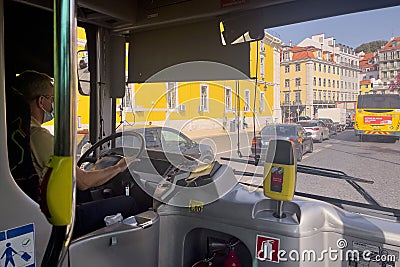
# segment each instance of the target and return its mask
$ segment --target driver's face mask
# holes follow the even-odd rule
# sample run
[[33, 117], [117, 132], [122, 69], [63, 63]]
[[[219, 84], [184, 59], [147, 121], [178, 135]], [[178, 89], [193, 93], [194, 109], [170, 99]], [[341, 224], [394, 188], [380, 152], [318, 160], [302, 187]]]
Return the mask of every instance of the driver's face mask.
[[[51, 105], [51, 110], [50, 112], [45, 110], [43, 106], [42, 109], [44, 112], [44, 118], [42, 123], [45, 123], [52, 120], [54, 117], [54, 102], [52, 102]], [[46, 96], [44, 96], [46, 100], [50, 101], [48, 100], [50, 99]]]

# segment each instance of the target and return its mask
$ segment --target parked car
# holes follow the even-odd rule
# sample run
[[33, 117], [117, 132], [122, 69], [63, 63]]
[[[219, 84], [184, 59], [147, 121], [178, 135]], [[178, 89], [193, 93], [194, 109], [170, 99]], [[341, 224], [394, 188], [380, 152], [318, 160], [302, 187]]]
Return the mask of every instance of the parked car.
[[268, 146], [270, 140], [277, 139], [282, 139], [289, 140], [294, 142], [297, 160], [298, 162], [302, 161], [303, 154], [309, 152], [313, 152], [313, 140], [310, 134], [306, 132], [304, 128], [300, 125], [292, 124], [277, 124], [273, 125], [268, 125], [263, 128], [257, 136], [253, 138], [252, 143], [251, 151], [254, 156], [256, 151], [258, 155], [260, 155], [260, 160], [265, 161], [266, 154]]
[[167, 127], [155, 126], [143, 126], [135, 128], [129, 129], [126, 131], [134, 131], [142, 135], [146, 143], [146, 149], [150, 149], [155, 150], [173, 153], [180, 153], [185, 156], [189, 156], [193, 158], [197, 159], [203, 162], [208, 163], [214, 161], [215, 157], [213, 149], [209, 145], [205, 144], [200, 144], [192, 140], [184, 134], [175, 129]]
[[307, 132], [311, 133], [311, 136], [313, 140], [321, 142], [325, 139], [329, 139], [329, 131], [328, 127], [326, 127], [322, 121], [315, 120], [312, 120], [308, 121], [299, 121], [298, 124], [300, 124]]
[[322, 121], [329, 130], [329, 136], [336, 135], [338, 131], [338, 124], [335, 123], [332, 119], [328, 118], [319, 118], [316, 120]]
[[311, 117], [307, 116], [299, 116], [299, 117], [294, 119], [294, 122], [307, 120], [311, 120]]
[[350, 113], [346, 115], [346, 128], [354, 128], [355, 115], [354, 113]]

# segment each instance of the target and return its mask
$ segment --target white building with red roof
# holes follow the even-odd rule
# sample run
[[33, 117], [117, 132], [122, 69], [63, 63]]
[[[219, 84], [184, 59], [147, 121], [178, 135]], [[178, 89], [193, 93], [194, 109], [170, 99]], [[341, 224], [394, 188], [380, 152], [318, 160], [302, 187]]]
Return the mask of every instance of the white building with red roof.
[[319, 34], [315, 34], [310, 38], [306, 38], [297, 45], [300, 46], [313, 46], [322, 50], [324, 54], [329, 54], [333, 59], [340, 67], [340, 101], [355, 101], [359, 92], [359, 59], [353, 48], [344, 44], [336, 43], [336, 39], [333, 37], [325, 37], [324, 33]]
[[360, 81], [370, 80], [374, 78], [375, 79], [379, 79], [379, 71], [378, 56], [378, 52], [370, 52], [372, 53], [360, 54], [360, 60], [359, 64], [360, 68], [360, 76], [359, 74]]
[[379, 51], [378, 55], [379, 61], [378, 60], [379, 66], [379, 76], [382, 81], [384, 86], [388, 86], [391, 82], [396, 80], [396, 76], [400, 73], [400, 37], [394, 37]]

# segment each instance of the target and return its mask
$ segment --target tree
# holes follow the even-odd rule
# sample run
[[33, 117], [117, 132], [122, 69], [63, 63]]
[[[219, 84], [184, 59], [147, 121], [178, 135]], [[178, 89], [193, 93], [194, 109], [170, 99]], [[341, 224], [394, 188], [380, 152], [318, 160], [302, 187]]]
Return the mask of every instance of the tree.
[[370, 41], [372, 42], [362, 44], [356, 48], [355, 47], [355, 52], [358, 53], [362, 51], [363, 51], [366, 53], [376, 52], [377, 51], [389, 41], [383, 40], [378, 40], [376, 41]]
[[396, 92], [400, 94], [400, 73], [398, 73], [396, 77], [396, 80], [395, 81], [391, 81], [389, 85], [390, 92], [391, 91], [398, 91]]

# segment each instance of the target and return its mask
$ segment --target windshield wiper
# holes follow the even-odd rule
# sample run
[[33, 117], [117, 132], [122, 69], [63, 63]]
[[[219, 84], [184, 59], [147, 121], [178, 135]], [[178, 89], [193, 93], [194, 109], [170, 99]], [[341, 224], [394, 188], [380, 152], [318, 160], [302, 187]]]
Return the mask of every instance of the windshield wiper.
[[311, 166], [303, 165], [297, 165], [297, 172], [310, 174], [315, 175], [319, 175], [327, 177], [345, 180], [349, 181], [365, 183], [372, 184], [374, 183], [374, 181], [361, 178], [352, 177], [341, 171], [323, 168]]
[[[297, 172], [302, 173], [321, 176], [336, 179], [345, 180], [371, 205], [381, 207], [381, 206], [365, 189], [360, 186], [357, 182], [362, 183], [374, 184], [374, 181], [350, 176], [345, 173], [341, 171], [323, 168], [303, 165], [297, 165]], [[265, 177], [261, 174], [258, 174], [249, 172], [245, 172], [234, 170], [234, 174], [237, 175], [259, 177]], [[251, 160], [222, 158], [220, 158], [226, 160], [230, 160], [243, 163], [248, 163], [250, 164], [255, 162]], [[254, 185], [246, 183], [241, 184], [262, 188], [262, 186]]]
[[333, 178], [345, 180], [369, 203], [374, 206], [382, 207], [364, 188], [362, 188], [359, 184], [355, 183], [358, 182], [372, 184], [374, 183], [374, 181], [365, 179], [352, 177], [341, 171], [317, 167], [313, 167], [304, 165], [297, 165], [297, 171], [303, 173], [311, 174], [314, 175], [318, 175]]

